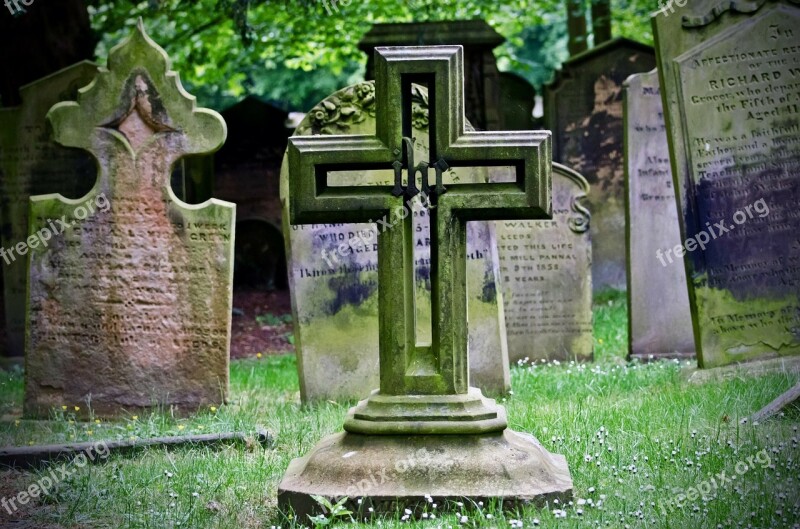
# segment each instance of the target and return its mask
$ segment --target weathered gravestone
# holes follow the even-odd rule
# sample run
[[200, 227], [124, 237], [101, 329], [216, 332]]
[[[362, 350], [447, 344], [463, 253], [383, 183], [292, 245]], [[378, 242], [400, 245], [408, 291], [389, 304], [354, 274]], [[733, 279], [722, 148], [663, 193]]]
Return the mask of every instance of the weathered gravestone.
[[359, 48], [367, 54], [366, 79], [375, 79], [376, 72], [373, 49], [380, 46], [457, 45], [462, 45], [464, 49], [465, 71], [465, 110], [467, 120], [479, 130], [501, 130], [503, 126], [500, 105], [501, 79], [493, 49], [504, 43], [506, 39], [482, 19], [469, 20], [374, 24], [359, 43]]
[[229, 134], [225, 144], [214, 157], [215, 172], [214, 179], [215, 197], [237, 204], [237, 232], [235, 248], [235, 287], [268, 288], [286, 289], [286, 274], [284, 241], [281, 230], [280, 169], [290, 132], [284, 125], [288, 117], [287, 112], [254, 96], [249, 96], [221, 112], [227, 124]]
[[95, 183], [95, 164], [88, 153], [59, 146], [50, 137], [46, 129], [45, 115], [56, 102], [74, 99], [79, 88], [89, 83], [98, 70], [92, 62], [81, 62], [21, 88], [22, 106], [0, 109], [0, 246], [5, 250], [0, 257], [3, 279], [7, 337], [7, 356], [21, 357], [24, 353], [25, 317], [25, 301], [27, 293], [27, 256], [23, 254], [28, 233], [29, 196], [37, 194], [59, 193], [68, 198], [78, 198], [86, 194]]
[[54, 195], [31, 197], [31, 237], [39, 243], [31, 244], [26, 363], [25, 413], [45, 417], [52, 407], [88, 401], [94, 414], [112, 415], [124, 410], [160, 405], [189, 410], [223, 402], [227, 397], [230, 329], [234, 205], [214, 200], [193, 207], [176, 200], [169, 186], [171, 167], [182, 155], [212, 152], [224, 142], [226, 131], [223, 119], [211, 110], [195, 108], [195, 100], [183, 90], [165, 52], [146, 36], [141, 23], [131, 36], [109, 53], [109, 70], [102, 69], [92, 84], [80, 91], [77, 102], [59, 103], [47, 115], [59, 144], [89, 150], [98, 161], [100, 177], [87, 197], [73, 202]]
[[[378, 251], [377, 234], [402, 221], [405, 215], [412, 217], [414, 236], [415, 291], [417, 298], [417, 333], [422, 341], [431, 341], [431, 303], [429, 215], [418, 199], [409, 207], [395, 211], [380, 224], [318, 224], [289, 226], [287, 204], [284, 208], [290, 287], [295, 324], [295, 335], [302, 399], [306, 401], [321, 399], [364, 398], [379, 384], [378, 317]], [[469, 326], [470, 372], [474, 385], [491, 394], [503, 393], [510, 388], [507, 347], [501, 295], [497, 293], [498, 260], [494, 226], [488, 222], [472, 222], [467, 227], [467, 274]], [[297, 129], [295, 137], [316, 134], [374, 134], [376, 129], [375, 84], [371, 81], [349, 87], [337, 92], [312, 109]], [[430, 160], [428, 92], [423, 86], [409, 86], [413, 105], [412, 121], [414, 160]], [[392, 170], [333, 172], [329, 178], [333, 185], [391, 185], [394, 178]], [[444, 172], [444, 182], [486, 182], [491, 173], [485, 168], [452, 168]], [[289, 169], [286, 161], [282, 170], [283, 201], [289, 201]]]
[[[467, 221], [491, 219], [548, 218], [551, 210], [550, 191], [551, 156], [549, 132], [465, 132], [464, 120], [462, 48], [457, 46], [376, 48], [376, 135], [298, 136], [290, 138], [288, 151], [289, 177], [289, 219], [292, 224], [368, 222], [390, 215], [421, 194], [430, 199], [430, 214], [432, 309], [432, 341], [421, 341], [416, 331], [416, 318], [413, 217], [408, 217], [378, 236], [380, 388], [348, 413], [343, 432], [323, 439], [306, 457], [292, 461], [278, 489], [279, 507], [302, 518], [321, 510], [318, 496], [335, 501], [340, 498], [361, 517], [369, 511], [385, 513], [426, 504], [426, 495], [436, 500], [497, 501], [504, 505], [553, 500], [568, 501], [573, 486], [565, 458], [548, 453], [533, 437], [508, 430], [504, 409], [469, 385], [466, 268]], [[426, 79], [431, 89], [430, 162], [416, 165], [411, 134], [413, 116], [410, 80]], [[514, 182], [444, 184], [443, 175], [449, 167], [508, 166], [516, 168]], [[332, 186], [330, 171], [351, 171], [385, 168], [394, 172], [393, 184]], [[386, 476], [379, 481], [368, 476]]]
[[280, 170], [290, 131], [283, 125], [288, 117], [287, 112], [253, 96], [250, 96], [221, 112], [229, 130], [229, 136], [224, 147], [214, 156], [215, 168], [214, 185], [215, 195], [237, 204], [237, 216], [239, 220], [255, 218], [265, 219], [277, 226], [281, 225]]
[[670, 141], [671, 158], [685, 250], [678, 246], [666, 255], [676, 261], [685, 258], [699, 367], [713, 367], [740, 361], [800, 353], [800, 115], [800, 7], [788, 1], [719, 4], [708, 0], [697, 0], [673, 12], [659, 12], [653, 19], [659, 59], [659, 73]]
[[695, 355], [690, 306], [685, 286], [686, 280], [684, 267], [681, 262], [668, 263], [662, 253], [681, 243], [677, 209], [669, 159], [669, 154], [657, 70], [633, 75], [625, 81], [625, 143], [626, 179], [628, 184], [627, 221], [629, 336], [629, 357], [641, 359], [691, 357]]
[[532, 221], [523, 220], [496, 222], [501, 281], [505, 311], [509, 356], [511, 361], [547, 359], [591, 361], [593, 356], [592, 304], [590, 214], [582, 203], [589, 191], [589, 184], [581, 175], [559, 164], [553, 164], [553, 219]]
[[553, 132], [554, 150], [553, 159], [582, 174], [590, 183], [589, 203], [592, 214], [593, 272], [593, 287], [595, 291], [611, 288], [626, 289], [625, 200], [624, 180], [622, 83], [630, 74], [651, 71], [655, 66], [654, 52], [651, 47], [623, 38], [616, 38], [569, 59], [557, 73], [553, 82], [545, 87], [545, 126]]

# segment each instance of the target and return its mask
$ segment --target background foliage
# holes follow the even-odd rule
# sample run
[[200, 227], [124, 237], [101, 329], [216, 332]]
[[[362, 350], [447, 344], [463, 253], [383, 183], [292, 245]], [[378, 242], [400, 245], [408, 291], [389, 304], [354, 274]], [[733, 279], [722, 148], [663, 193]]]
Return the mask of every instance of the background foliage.
[[[495, 51], [501, 69], [517, 72], [539, 88], [566, 57], [566, 12], [563, 0], [336, 0], [153, 0], [141, 1], [88, 0], [92, 25], [100, 40], [97, 49], [98, 59], [104, 60], [109, 48], [125, 37], [141, 15], [151, 36], [169, 52], [186, 86], [205, 105], [217, 108], [225, 107], [248, 94], [255, 94], [275, 102], [289, 110], [305, 111], [334, 90], [362, 78], [366, 57], [356, 46], [373, 23], [483, 18], [508, 40]], [[658, 8], [654, 0], [612, 0], [614, 36], [624, 36], [653, 44], [648, 13]]]

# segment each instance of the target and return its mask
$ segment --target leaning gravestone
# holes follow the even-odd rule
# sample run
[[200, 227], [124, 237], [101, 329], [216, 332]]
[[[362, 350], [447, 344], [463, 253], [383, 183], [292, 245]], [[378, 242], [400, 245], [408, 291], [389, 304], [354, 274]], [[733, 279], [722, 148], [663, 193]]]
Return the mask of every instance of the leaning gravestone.
[[553, 220], [496, 222], [501, 281], [505, 311], [509, 358], [512, 362], [528, 360], [562, 360], [591, 361], [593, 356], [593, 334], [590, 217], [589, 211], [581, 204], [589, 192], [589, 184], [581, 175], [559, 164], [553, 164]]
[[[480, 501], [515, 509], [527, 503], [568, 502], [572, 496], [572, 481], [565, 457], [548, 453], [534, 437], [509, 430], [504, 409], [470, 385], [467, 346], [467, 222], [478, 220], [545, 219], [550, 217], [551, 150], [549, 132], [469, 132], [465, 130], [462, 47], [456, 46], [376, 48], [375, 134], [292, 136], [288, 149], [288, 220], [293, 224], [370, 222], [390, 215], [423, 194], [430, 222], [424, 236], [430, 236], [431, 341], [424, 341], [417, 332], [414, 249], [418, 236], [410, 215], [378, 235], [378, 288], [380, 387], [348, 412], [343, 431], [324, 438], [305, 456], [291, 461], [278, 489], [278, 507], [303, 519], [324, 510], [324, 502], [338, 502], [359, 517], [405, 511], [410, 515], [427, 508], [429, 501], [453, 506], [457, 500], [476, 505]], [[430, 165], [415, 162], [412, 122], [421, 118], [413, 109], [410, 77], [427, 80], [431, 89], [429, 151]], [[445, 181], [449, 167], [481, 167], [514, 167], [514, 180], [501, 182]], [[332, 172], [386, 169], [394, 173], [388, 184], [355, 185], [355, 181], [330, 181]], [[364, 478], [381, 474], [380, 482]]]
[[[287, 217], [283, 220], [286, 234], [290, 289], [295, 322], [295, 335], [302, 400], [307, 401], [321, 399], [362, 398], [379, 385], [377, 234], [401, 223], [403, 214], [413, 218], [417, 308], [417, 331], [421, 341], [431, 341], [431, 304], [429, 215], [417, 200], [409, 208], [393, 211], [383, 224], [315, 224], [290, 226]], [[471, 378], [475, 385], [493, 395], [509, 390], [509, 370], [501, 293], [497, 292], [498, 260], [494, 226], [487, 221], [468, 224], [467, 271]], [[375, 82], [369, 81], [340, 90], [312, 109], [297, 129], [295, 136], [335, 134], [375, 134]], [[425, 88], [413, 86], [414, 159], [428, 161], [428, 97]], [[330, 178], [337, 185], [392, 184], [393, 171], [336, 171]], [[445, 181], [485, 182], [490, 174], [486, 169], [459, 169], [445, 172]], [[284, 215], [288, 214], [288, 168], [285, 161], [282, 172]]]
[[24, 354], [25, 317], [25, 301], [27, 293], [27, 258], [17, 252], [17, 244], [23, 244], [28, 235], [28, 199], [32, 194], [59, 193], [68, 198], [77, 198], [86, 194], [94, 185], [95, 177], [94, 161], [87, 153], [58, 146], [49, 136], [46, 129], [45, 115], [56, 102], [74, 99], [79, 88], [89, 83], [97, 72], [97, 66], [87, 61], [76, 64], [21, 88], [22, 106], [0, 109], [0, 246], [7, 250], [0, 258], [0, 265], [4, 279], [5, 322], [8, 342], [7, 356], [20, 357]]
[[191, 410], [225, 401], [227, 395], [230, 333], [234, 205], [213, 200], [194, 207], [178, 201], [169, 186], [172, 165], [184, 155], [209, 153], [225, 142], [225, 123], [216, 112], [195, 107], [195, 100], [183, 90], [165, 52], [145, 34], [141, 22], [130, 38], [109, 52], [109, 70], [102, 69], [92, 84], [80, 91], [77, 102], [58, 103], [47, 115], [57, 141], [63, 145], [85, 149], [96, 157], [100, 174], [97, 184], [85, 198], [73, 202], [54, 195], [31, 197], [30, 291], [27, 326], [25, 413], [45, 417], [53, 407], [88, 402], [83, 408], [103, 416], [155, 405]]
[[671, 12], [661, 11], [652, 18], [659, 56], [659, 71], [670, 139], [673, 176], [678, 197], [682, 236], [688, 253], [678, 246], [668, 257], [685, 257], [699, 367], [713, 367], [751, 359], [800, 354], [800, 216], [797, 211], [800, 193], [800, 7], [788, 0], [745, 4], [698, 0]]
[[625, 206], [624, 177], [622, 84], [631, 74], [649, 71], [656, 65], [652, 47], [624, 38], [616, 38], [569, 59], [557, 73], [553, 82], [545, 87], [545, 126], [553, 132], [554, 150], [553, 159], [583, 175], [590, 183], [589, 203], [592, 214], [593, 272], [593, 287], [595, 291], [611, 288], [626, 289]]
[[685, 288], [686, 278], [682, 262], [667, 262], [662, 252], [681, 243], [677, 209], [669, 159], [669, 154], [657, 70], [633, 75], [625, 81], [625, 134], [626, 176], [628, 184], [628, 220], [627, 224], [628, 256], [629, 353], [632, 358], [644, 359], [657, 358], [682, 358], [694, 356], [694, 340], [688, 296]]

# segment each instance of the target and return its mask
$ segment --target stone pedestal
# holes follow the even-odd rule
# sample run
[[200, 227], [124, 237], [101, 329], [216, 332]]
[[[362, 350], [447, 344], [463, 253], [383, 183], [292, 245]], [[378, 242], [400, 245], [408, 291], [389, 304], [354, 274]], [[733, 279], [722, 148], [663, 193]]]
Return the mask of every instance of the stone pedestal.
[[[343, 432], [326, 437], [306, 456], [292, 461], [279, 487], [278, 499], [281, 512], [296, 514], [301, 521], [323, 512], [323, 507], [311, 496], [322, 496], [335, 503], [344, 497], [348, 498], [346, 506], [360, 517], [391, 512], [408, 508], [418, 515], [435, 502], [442, 511], [446, 501], [479, 502], [503, 501], [503, 508], [510, 509], [529, 504], [541, 506], [556, 499], [567, 503], [572, 497], [572, 480], [564, 456], [550, 453], [531, 435], [506, 429], [475, 435], [367, 435]], [[348, 420], [353, 419], [354, 407]]]

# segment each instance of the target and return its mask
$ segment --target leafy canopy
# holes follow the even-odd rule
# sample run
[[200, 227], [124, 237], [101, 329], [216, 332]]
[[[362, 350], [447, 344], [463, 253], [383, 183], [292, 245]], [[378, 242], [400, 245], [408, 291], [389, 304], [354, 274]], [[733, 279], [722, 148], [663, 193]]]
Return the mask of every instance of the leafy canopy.
[[[366, 57], [356, 46], [374, 22], [434, 21], [483, 18], [508, 40], [495, 50], [500, 69], [517, 72], [539, 88], [566, 57], [566, 12], [563, 0], [450, 0], [155, 0], [141, 1], [87, 0], [93, 27], [100, 37], [97, 54], [102, 60], [109, 49], [127, 35], [141, 15], [149, 33], [170, 55], [187, 88], [206, 106], [221, 108], [237, 101], [247, 94], [256, 94], [279, 103], [288, 109], [305, 111], [337, 89], [363, 78]], [[614, 34], [652, 43], [648, 12], [654, 10], [653, 0], [614, 0], [612, 4]]]

